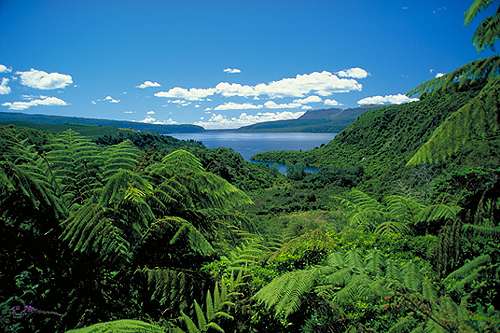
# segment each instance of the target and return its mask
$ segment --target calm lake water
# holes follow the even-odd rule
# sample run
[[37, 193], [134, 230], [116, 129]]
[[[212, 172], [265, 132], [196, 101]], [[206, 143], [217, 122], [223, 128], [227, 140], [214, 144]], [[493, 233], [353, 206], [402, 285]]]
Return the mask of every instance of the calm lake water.
[[[253, 133], [231, 132], [207, 131], [200, 133], [186, 133], [168, 134], [178, 139], [201, 141], [208, 148], [214, 148], [223, 147], [230, 148], [241, 154], [244, 159], [249, 161], [251, 156], [263, 151], [282, 150], [309, 150], [318, 147], [322, 144], [326, 144], [335, 137], [336, 133]], [[280, 172], [284, 171], [283, 164], [280, 168]], [[268, 165], [274, 163], [264, 163]]]

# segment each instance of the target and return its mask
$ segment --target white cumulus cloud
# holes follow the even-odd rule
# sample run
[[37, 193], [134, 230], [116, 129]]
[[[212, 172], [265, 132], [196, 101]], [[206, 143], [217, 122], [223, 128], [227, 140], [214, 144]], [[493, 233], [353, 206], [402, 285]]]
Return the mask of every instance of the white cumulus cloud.
[[0, 73], [8, 73], [12, 71], [12, 69], [10, 68], [8, 68], [4, 65], [0, 64]]
[[223, 70], [224, 72], [232, 74], [239, 73], [241, 73], [241, 70], [237, 69], [235, 69], [227, 68]]
[[136, 86], [136, 88], [139, 88], [144, 89], [150, 87], [161, 87], [161, 86], [158, 82], [146, 81], [140, 85]]
[[210, 119], [207, 121], [198, 121], [193, 124], [204, 127], [206, 129], [233, 129], [261, 122], [291, 119], [295, 119], [299, 117], [306, 112], [294, 112], [284, 111], [275, 113], [268, 112], [262, 113], [260, 112], [255, 115], [249, 115], [246, 113], [241, 113], [239, 117], [234, 117], [228, 118], [220, 114], [212, 114]]
[[221, 82], [213, 88], [203, 89], [194, 88], [188, 89], [176, 87], [169, 90], [156, 93], [155, 96], [159, 97], [174, 98], [180, 98], [193, 101], [197, 101], [215, 94], [219, 94], [225, 97], [239, 96], [240, 97], [257, 97], [263, 95], [272, 98], [282, 98], [289, 97], [302, 98], [308, 95], [313, 94], [321, 96], [328, 96], [335, 93], [354, 91], [361, 91], [363, 86], [352, 77], [359, 78], [367, 76], [367, 72], [361, 69], [351, 69], [350, 75], [343, 78], [326, 71], [300, 75], [300, 74], [293, 78], [286, 78], [268, 83], [261, 83], [253, 86], [236, 83]]
[[2, 81], [0, 85], [0, 95], [5, 95], [10, 93], [11, 92], [11, 88], [7, 86], [9, 79], [5, 78], [2, 78]]
[[322, 102], [322, 99], [318, 96], [310, 96], [304, 99], [297, 99], [293, 101], [293, 103], [306, 104], [320, 102]]
[[368, 72], [361, 68], [357, 67], [353, 68], [351, 68], [346, 70], [340, 71], [336, 73], [339, 77], [347, 77], [361, 79], [366, 78], [369, 74]]
[[112, 103], [119, 103], [120, 101], [121, 100], [117, 100], [111, 97], [112, 96], [107, 96], [104, 100], [109, 102]]
[[243, 85], [235, 83], [230, 84], [226, 82], [222, 82], [217, 84], [215, 88], [216, 92], [220, 94], [225, 97], [239, 96], [244, 97], [257, 96], [258, 94], [253, 87], [247, 85]]
[[332, 106], [339, 106], [344, 105], [335, 100], [331, 99], [326, 99], [324, 102], [325, 105]]
[[297, 75], [295, 78], [285, 78], [279, 81], [274, 81], [268, 84], [259, 84], [254, 87], [257, 95], [266, 95], [272, 98], [293, 97], [303, 97], [307, 94], [314, 93], [321, 96], [328, 96], [333, 93], [354, 91], [353, 90], [359, 91], [362, 90], [362, 85], [352, 78], [339, 78], [338, 76], [326, 71], [320, 72], [314, 72], [310, 74]]
[[71, 75], [62, 74], [58, 73], [46, 73], [46, 72], [33, 69], [29, 71], [25, 72], [16, 72], [16, 74], [20, 75], [21, 83], [22, 84], [31, 88], [39, 89], [44, 90], [48, 90], [64, 88], [69, 85], [73, 83]]
[[155, 114], [155, 112], [153, 111], [148, 111], [147, 113], [148, 115], [153, 114]]
[[198, 101], [206, 97], [214, 94], [216, 90], [214, 88], [204, 89], [200, 89], [196, 88], [186, 89], [178, 87], [174, 87], [168, 91], [164, 91], [153, 94], [157, 97], [176, 98], [182, 98], [188, 100], [194, 101]]
[[437, 78], [441, 77], [445, 75], [444, 73], [437, 73], [435, 77], [436, 78]]
[[264, 107], [272, 109], [287, 108], [299, 108], [303, 106], [302, 104], [298, 103], [286, 103], [278, 104], [272, 101], [269, 101], [264, 103]]
[[401, 94], [396, 94], [398, 95], [394, 95], [378, 96], [368, 97], [360, 100], [360, 101], [356, 102], [361, 105], [374, 104], [401, 104], [420, 100], [417, 98], [409, 98], [408, 96]]
[[8, 102], [2, 104], [3, 106], [7, 106], [11, 110], [24, 110], [29, 108], [33, 106], [61, 106], [68, 105], [66, 102], [60, 99], [55, 97], [51, 97], [41, 96], [42, 99], [35, 99], [31, 100], [28, 102], [16, 102], [12, 103]]
[[232, 102], [229, 102], [218, 106], [213, 109], [216, 110], [231, 110], [250, 109], [260, 109], [264, 106], [260, 105], [255, 105], [250, 103], [246, 103], [240, 104]]
[[144, 119], [138, 122], [146, 123], [155, 124], [165, 125], [176, 124], [178, 123], [169, 118], [168, 120], [160, 121], [150, 116], [149, 116]]

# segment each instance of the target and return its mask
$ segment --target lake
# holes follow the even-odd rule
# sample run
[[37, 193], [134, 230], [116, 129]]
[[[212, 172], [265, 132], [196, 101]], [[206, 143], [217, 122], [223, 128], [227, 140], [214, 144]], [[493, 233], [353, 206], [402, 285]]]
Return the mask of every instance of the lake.
[[[214, 148], [223, 147], [230, 148], [241, 154], [245, 160], [250, 161], [251, 156], [263, 151], [284, 150], [309, 150], [327, 143], [335, 137], [336, 133], [300, 133], [296, 132], [290, 133], [271, 133], [216, 131], [207, 131], [200, 133], [185, 133], [167, 134], [181, 140], [190, 140], [201, 141], [208, 148]], [[280, 172], [284, 173], [285, 165], [280, 165]], [[256, 163], [273, 164], [268, 162], [254, 162]], [[306, 171], [315, 171], [313, 167]]]

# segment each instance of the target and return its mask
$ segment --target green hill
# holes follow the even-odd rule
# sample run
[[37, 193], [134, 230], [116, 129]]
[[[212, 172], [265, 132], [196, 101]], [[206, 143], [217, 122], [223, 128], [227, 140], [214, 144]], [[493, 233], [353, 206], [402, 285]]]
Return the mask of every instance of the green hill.
[[[306, 165], [324, 167], [332, 166], [363, 167], [365, 172], [363, 189], [377, 193], [386, 191], [398, 181], [409, 179], [417, 168], [409, 168], [405, 165], [423, 144], [427, 142], [437, 127], [454, 112], [464, 105], [477, 94], [480, 87], [470, 87], [458, 92], [435, 94], [430, 95], [418, 102], [386, 107], [370, 110], [362, 115], [325, 146], [315, 149], [301, 152], [293, 151], [276, 151], [259, 153], [251, 158], [257, 161], [274, 161], [284, 163], [295, 163], [302, 162]], [[497, 153], [500, 149], [500, 142], [496, 141], [486, 141], [479, 138], [467, 143], [461, 151], [453, 156], [447, 163], [476, 166], [493, 166], [499, 163]], [[434, 168], [441, 169], [447, 165], [442, 164]]]
[[297, 119], [277, 121], [264, 122], [242, 127], [238, 131], [267, 132], [305, 132], [328, 133], [338, 133], [364, 113], [372, 109], [382, 107], [382, 105], [368, 105], [360, 107], [345, 109], [335, 108], [315, 110], [308, 111], [303, 115]]
[[124, 129], [130, 129], [138, 131], [155, 132], [160, 134], [181, 133], [187, 133], [204, 132], [203, 128], [199, 126], [185, 124], [175, 125], [169, 125], [151, 124], [138, 122], [114, 120], [88, 118], [59, 116], [39, 115], [31, 115], [20, 113], [0, 112], [0, 123], [30, 122], [40, 124], [76, 124], [102, 126], [112, 126]]

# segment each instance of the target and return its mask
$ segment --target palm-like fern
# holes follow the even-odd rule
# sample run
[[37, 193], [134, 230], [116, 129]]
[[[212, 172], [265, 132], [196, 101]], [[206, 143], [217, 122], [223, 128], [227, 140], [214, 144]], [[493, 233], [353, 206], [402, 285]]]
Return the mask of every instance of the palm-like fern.
[[351, 226], [359, 226], [368, 230], [381, 234], [399, 233], [400, 234], [411, 234], [416, 226], [424, 225], [426, 231], [434, 223], [455, 219], [456, 215], [460, 209], [442, 204], [438, 205], [428, 206], [421, 204], [414, 200], [402, 195], [392, 195], [385, 198], [386, 204], [385, 206], [361, 191], [357, 190], [352, 190], [342, 198], [337, 198], [340, 202], [348, 211], [350, 215], [349, 219]]
[[[477, 51], [479, 52], [483, 51], [487, 46], [494, 50], [494, 43], [499, 39], [500, 35], [500, 6], [496, 12], [494, 16], [486, 18], [479, 26], [476, 30], [473, 37], [473, 45], [476, 46]], [[464, 15], [466, 25], [470, 24], [475, 17], [483, 10], [490, 6], [494, 1], [492, 0], [475, 0], [474, 2]]]
[[287, 316], [295, 312], [301, 307], [304, 295], [313, 291], [319, 297], [339, 303], [344, 303], [361, 299], [390, 296], [401, 292], [429, 297], [433, 297], [437, 294], [432, 289], [432, 284], [428, 284], [424, 277], [425, 271], [418, 268], [414, 263], [408, 262], [400, 270], [392, 260], [386, 258], [380, 251], [374, 250], [364, 258], [355, 249], [344, 254], [336, 252], [329, 255], [325, 266], [318, 266], [303, 270], [298, 270], [286, 273], [275, 279], [263, 288], [254, 296], [256, 300], [265, 303], [268, 308], [274, 307], [276, 314], [282, 314]]
[[2, 153], [0, 160], [0, 207], [5, 214], [9, 215], [15, 219], [28, 216], [28, 212], [32, 212], [34, 218], [37, 213], [46, 212], [62, 218], [66, 215], [66, 207], [57, 197], [47, 178], [40, 170], [37, 166], [37, 153], [33, 148], [27, 144], [26, 140], [19, 140], [14, 132], [8, 131], [0, 133], [0, 149]]
[[140, 152], [138, 148], [129, 140], [126, 140], [118, 144], [111, 146], [102, 152], [100, 156], [105, 163], [104, 164], [103, 176], [105, 181], [110, 177], [121, 170], [132, 170], [137, 167], [139, 162]]
[[52, 184], [55, 190], [64, 200], [69, 208], [71, 205], [75, 209], [91, 198], [95, 189], [101, 187], [100, 178], [100, 168], [102, 164], [100, 159], [98, 158], [99, 148], [88, 139], [69, 129], [50, 141], [48, 145], [43, 148], [48, 152], [41, 154], [40, 166], [44, 169]]
[[[468, 139], [475, 137], [489, 139], [495, 139], [499, 128], [500, 72], [500, 56], [494, 56], [489, 58], [471, 62], [444, 76], [428, 81], [409, 92], [408, 95], [430, 93], [447, 90], [478, 82], [482, 87], [480, 93], [467, 104], [454, 113], [436, 129], [431, 138], [417, 152], [409, 161], [408, 166], [426, 162], [434, 163], [444, 160], [460, 149]], [[479, 52], [488, 47], [493, 48], [494, 44], [500, 37], [500, 6], [493, 17], [489, 17], [482, 22], [474, 34], [473, 43]], [[476, 0], [465, 14], [465, 24], [469, 24], [478, 13], [492, 4], [492, 0]]]

